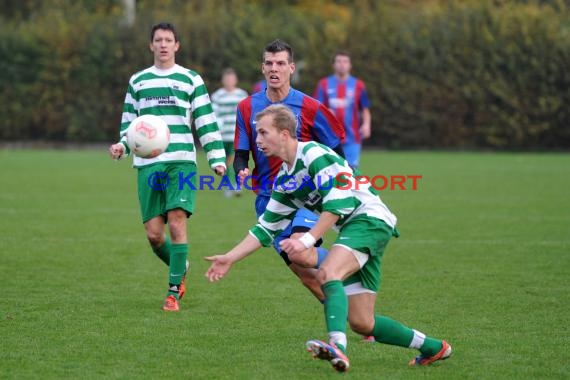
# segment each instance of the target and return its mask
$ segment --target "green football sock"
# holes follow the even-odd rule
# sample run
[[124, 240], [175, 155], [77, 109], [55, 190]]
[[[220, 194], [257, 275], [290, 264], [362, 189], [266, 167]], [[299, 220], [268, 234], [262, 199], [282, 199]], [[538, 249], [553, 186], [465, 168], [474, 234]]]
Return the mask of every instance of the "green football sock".
[[414, 334], [413, 330], [407, 327], [401, 323], [385, 316], [375, 315], [375, 323], [373, 331], [373, 335], [376, 341], [381, 343], [403, 347], [410, 347]]
[[419, 349], [423, 356], [433, 356], [442, 349], [442, 341], [429, 337], [418, 331], [410, 328], [397, 321], [384, 316], [377, 315], [375, 318], [375, 325], [373, 331], [373, 335], [377, 342], [404, 347], [414, 348]]
[[161, 246], [157, 248], [153, 248], [153, 251], [160, 260], [164, 262], [168, 267], [170, 263], [170, 261], [171, 249], [172, 245], [169, 237], [167, 235], [165, 238], [165, 242]]
[[322, 289], [326, 299], [324, 307], [325, 311], [327, 330], [331, 338], [340, 349], [344, 351], [346, 350], [346, 323], [348, 316], [348, 299], [345, 293], [342, 281], [338, 280], [334, 280], [326, 283], [322, 286]]
[[339, 280], [334, 280], [326, 283], [322, 286], [322, 289], [326, 299], [325, 306], [325, 310], [327, 330], [330, 332], [335, 331], [346, 332], [346, 323], [348, 315], [348, 300], [344, 290], [343, 283]]
[[172, 244], [171, 249], [170, 261], [169, 274], [169, 281], [170, 287], [167, 295], [173, 295], [178, 298], [178, 289], [181, 282], [183, 278], [186, 268], [186, 262], [188, 255], [188, 244]]

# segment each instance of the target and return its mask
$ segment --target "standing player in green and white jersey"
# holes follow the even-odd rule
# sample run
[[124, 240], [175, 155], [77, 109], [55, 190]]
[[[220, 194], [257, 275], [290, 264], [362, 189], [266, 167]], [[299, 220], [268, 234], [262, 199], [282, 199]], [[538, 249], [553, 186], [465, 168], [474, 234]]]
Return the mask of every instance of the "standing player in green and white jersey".
[[320, 213], [318, 222], [299, 239], [289, 238], [280, 243], [282, 249], [291, 257], [299, 254], [312, 246], [331, 228], [338, 230], [338, 237], [317, 272], [317, 277], [325, 296], [325, 319], [330, 343], [311, 339], [305, 344], [314, 357], [329, 361], [336, 370], [342, 372], [348, 370], [346, 323], [347, 319], [352, 330], [365, 336], [372, 335], [377, 342], [393, 345], [419, 349], [420, 355], [411, 360], [409, 365], [425, 365], [450, 357], [452, 350], [447, 342], [426, 335], [386, 316], [375, 315], [375, 303], [380, 284], [381, 260], [384, 250], [392, 236], [398, 236], [396, 228], [396, 217], [380, 199], [377, 192], [368, 184], [355, 178], [354, 172], [345, 160], [328, 147], [315, 142], [298, 142], [296, 136], [296, 120], [294, 114], [285, 105], [272, 105], [256, 115], [257, 146], [266, 156], [282, 158], [283, 163], [275, 181], [271, 198], [266, 209], [244, 240], [224, 255], [205, 257], [212, 263], [205, 276], [211, 281], [217, 281], [226, 275], [234, 263], [244, 258], [262, 246], [270, 246], [274, 238], [287, 226], [298, 209], [304, 207]]
[[[148, 240], [154, 252], [169, 268], [169, 282], [167, 295], [162, 308], [166, 311], [179, 311], [179, 301], [185, 293], [184, 282], [188, 268], [187, 218], [193, 213], [195, 201], [195, 175], [188, 180], [192, 186], [185, 182], [187, 178], [196, 173], [196, 152], [191, 126], [193, 120], [202, 146], [205, 150], [210, 167], [219, 175], [223, 176], [226, 170], [223, 144], [205, 85], [200, 75], [175, 63], [175, 56], [180, 44], [175, 27], [169, 23], [160, 23], [153, 26], [150, 35], [150, 48], [154, 56], [154, 65], [133, 75], [130, 80], [123, 108], [119, 143], [110, 146], [109, 151], [112, 159], [121, 159], [130, 153], [126, 141], [126, 130], [132, 120], [141, 115], [150, 114], [159, 116], [167, 122], [170, 130], [170, 144], [165, 152], [154, 158], [149, 159], [134, 157], [133, 164], [138, 170], [138, 193], [142, 219]], [[165, 224], [169, 227], [170, 237], [165, 235]]]
[[237, 106], [239, 102], [247, 97], [248, 93], [244, 90], [237, 87], [238, 82], [238, 78], [237, 74], [233, 68], [227, 68], [223, 70], [221, 79], [222, 87], [215, 91], [211, 96], [213, 108], [220, 127], [226, 156], [227, 174], [233, 189], [225, 191], [225, 196], [229, 197], [240, 194], [240, 190], [237, 189], [236, 182], [235, 173], [233, 169], [234, 147], [234, 139], [236, 123]]

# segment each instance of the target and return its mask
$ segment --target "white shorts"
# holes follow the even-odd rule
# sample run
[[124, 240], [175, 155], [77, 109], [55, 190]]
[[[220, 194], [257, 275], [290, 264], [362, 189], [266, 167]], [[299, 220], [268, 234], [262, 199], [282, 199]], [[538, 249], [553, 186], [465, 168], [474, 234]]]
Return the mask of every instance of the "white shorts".
[[375, 294], [377, 293], [369, 289], [363, 287], [361, 282], [357, 282], [352, 284], [351, 284], [344, 287], [345, 292], [347, 296], [362, 294], [366, 293]]
[[369, 258], [369, 255], [342, 244], [333, 244], [333, 246], [335, 245], [340, 246], [350, 251], [359, 263], [359, 267], [361, 268], [365, 265]]

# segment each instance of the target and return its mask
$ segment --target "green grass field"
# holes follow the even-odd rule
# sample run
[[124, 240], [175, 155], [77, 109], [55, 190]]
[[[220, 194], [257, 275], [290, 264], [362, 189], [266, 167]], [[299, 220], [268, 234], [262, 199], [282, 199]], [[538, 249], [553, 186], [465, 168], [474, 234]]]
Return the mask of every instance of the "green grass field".
[[[0, 378], [5, 379], [307, 379], [339, 378], [328, 363], [312, 360], [304, 350], [305, 340], [326, 337], [321, 305], [302, 287], [272, 250], [263, 249], [235, 267], [227, 278], [216, 284], [207, 283], [203, 275], [208, 265], [201, 257], [223, 252], [240, 240], [254, 221], [252, 193], [237, 199], [227, 199], [218, 191], [199, 191], [197, 209], [189, 224], [191, 268], [188, 293], [178, 314], [160, 311], [166, 288], [167, 270], [148, 248], [140, 220], [135, 187], [135, 172], [128, 162], [112, 162], [103, 151], [56, 151], [0, 150], [0, 362]], [[401, 237], [390, 242], [384, 261], [383, 283], [376, 310], [429, 334], [447, 339], [455, 349], [453, 358], [426, 368], [407, 368], [407, 361], [416, 354], [411, 350], [360, 342], [356, 334], [349, 333], [351, 370], [343, 377], [357, 379], [550, 379], [570, 377], [570, 159], [569, 154], [512, 154], [405, 152], [365, 152], [361, 168], [369, 175], [423, 175], [416, 190], [383, 191], [381, 196], [397, 215]]]

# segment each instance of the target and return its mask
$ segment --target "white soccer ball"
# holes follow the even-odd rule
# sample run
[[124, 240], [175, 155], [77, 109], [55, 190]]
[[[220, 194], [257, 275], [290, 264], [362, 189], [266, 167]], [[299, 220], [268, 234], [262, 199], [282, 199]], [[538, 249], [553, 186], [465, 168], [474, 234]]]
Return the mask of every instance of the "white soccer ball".
[[168, 147], [170, 139], [170, 132], [167, 123], [161, 118], [157, 116], [148, 114], [140, 116], [133, 120], [128, 127], [126, 135], [127, 139], [127, 144], [132, 153], [141, 158], [153, 158], [163, 153]]

